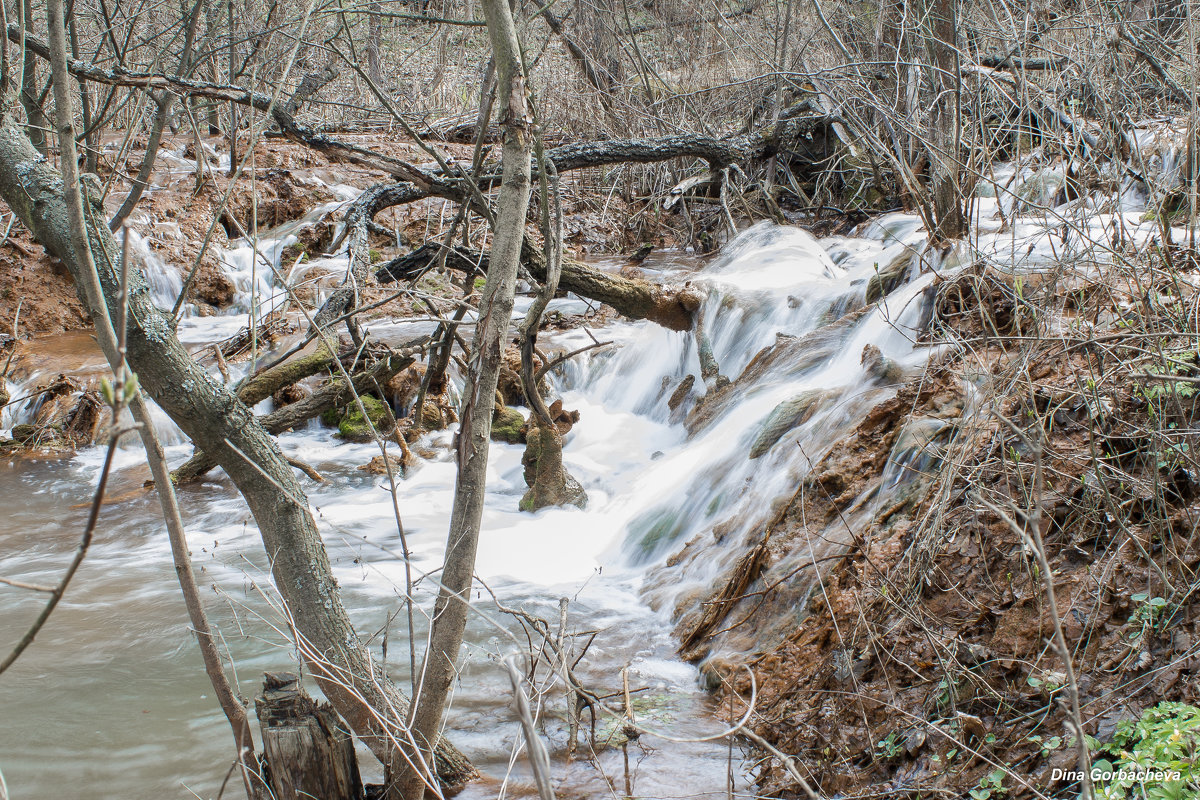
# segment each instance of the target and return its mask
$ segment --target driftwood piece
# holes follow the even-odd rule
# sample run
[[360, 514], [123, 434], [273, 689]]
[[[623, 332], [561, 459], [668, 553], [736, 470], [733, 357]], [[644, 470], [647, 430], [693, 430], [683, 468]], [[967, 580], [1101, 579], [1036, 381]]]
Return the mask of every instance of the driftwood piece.
[[268, 349], [271, 343], [291, 331], [292, 325], [286, 316], [281, 314], [272, 314], [260, 322], [253, 335], [248, 327], [244, 327], [218, 345], [221, 356], [228, 362], [240, 361], [247, 357], [255, 345], [261, 350]]
[[762, 541], [742, 556], [723, 578], [724, 584], [702, 604], [703, 612], [698, 618], [688, 623], [682, 623], [677, 633], [680, 640], [679, 653], [684, 660], [694, 661], [702, 658], [707, 652], [706, 645], [715, 634], [718, 625], [735, 605], [743, 598], [751, 585], [758, 579], [769, 564], [769, 531]]
[[256, 710], [260, 725], [263, 745], [264, 773], [276, 800], [362, 800], [364, 792], [354, 751], [353, 738], [329, 703], [317, 703], [303, 689], [296, 674], [284, 672], [265, 674], [262, 694], [256, 698]]

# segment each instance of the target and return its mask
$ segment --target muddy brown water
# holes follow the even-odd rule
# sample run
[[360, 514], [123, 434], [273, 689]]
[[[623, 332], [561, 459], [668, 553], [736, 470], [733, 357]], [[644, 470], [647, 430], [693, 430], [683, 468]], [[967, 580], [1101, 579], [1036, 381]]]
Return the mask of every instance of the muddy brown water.
[[[11, 798], [70, 796], [108, 798], [216, 797], [232, 757], [229, 731], [206, 680], [178, 589], [156, 497], [140, 488], [147, 475], [140, 447], [132, 440], [122, 446], [92, 547], [60, 606], [24, 656], [0, 679], [0, 769]], [[720, 731], [710, 700], [697, 686], [695, 670], [675, 659], [667, 624], [638, 600], [637, 576], [577, 563], [568, 528], [540, 516], [542, 531], [513, 545], [528, 550], [525, 570], [501, 558], [486, 581], [506, 603], [558, 620], [558, 596], [570, 596], [572, 629], [599, 632], [581, 667], [602, 694], [619, 690], [621, 669], [628, 666], [642, 720], [680, 736]], [[358, 467], [371, 459], [373, 446], [337, 442], [316, 428], [282, 437], [285, 450], [301, 452], [330, 482], [308, 487], [349, 610], [380, 658], [388, 628], [386, 665], [403, 685], [409, 668], [398, 546], [388, 495]], [[265, 670], [298, 669], [254, 523], [231, 483], [219, 472], [203, 484], [180, 493], [198, 580], [243, 696], [252, 698]], [[74, 455], [18, 458], [0, 462], [0, 577], [39, 584], [55, 584], [79, 542], [103, 453], [98, 447]], [[486, 774], [460, 797], [536, 796], [524, 757], [512, 757], [520, 738], [500, 657], [525, 643], [524, 633], [483, 597], [470, 624], [464, 666], [447, 732]], [[627, 748], [632, 784], [639, 796], [725, 795], [730, 753], [723, 744], [676, 744], [645, 736]], [[542, 715], [563, 796], [603, 796], [625, 788], [625, 752], [600, 745], [596, 756], [566, 763], [562, 697], [552, 692]], [[438, 560], [454, 467], [445, 461], [428, 465], [400, 490], [411, 494], [403, 505], [413, 547], [428, 551], [422, 569]], [[22, 362], [30, 374], [101, 372], [93, 341], [85, 333], [37, 341]], [[531, 519], [517, 513], [520, 448], [496, 445], [491, 501], [505, 511], [486, 520], [497, 537]], [[44, 596], [0, 585], [0, 648], [6, 649], [21, 636], [43, 605]], [[373, 758], [363, 750], [361, 761], [368, 781], [381, 778]], [[188, 456], [187, 444], [167, 450], [173, 463]], [[565, 554], [547, 555], [545, 543], [557, 539]], [[738, 752], [733, 762], [736, 785], [744, 787]], [[600, 718], [599, 737], [603, 742], [614, 726]]]
[[[500, 659], [529, 645], [514, 621], [495, 611], [488, 590], [505, 604], [557, 621], [559, 597], [569, 598], [570, 629], [594, 638], [579, 669], [599, 694], [617, 693], [627, 668], [639, 722], [674, 738], [703, 738], [723, 729], [693, 666], [678, 660], [670, 633], [675, 608], [694, 608], [737, 560], [780, 498], [790, 496], [809, 467], [865, 413], [872, 379], [859, 361], [867, 344], [908, 369], [923, 364], [929, 353], [914, 344], [929, 275], [908, 284], [845, 330], [835, 351], [780, 364], [738, 386], [738, 396], [691, 433], [668, 408], [667, 398], [686, 376], [700, 374], [696, 337], [645, 323], [609, 322], [590, 333], [577, 329], [547, 333], [545, 346], [578, 351], [597, 339], [614, 344], [580, 354], [555, 375], [555, 390], [581, 417], [564, 442], [564, 462], [590, 495], [587, 508], [518, 512], [524, 487], [520, 445], [492, 445], [477, 573], [480, 579], [447, 733], [488, 777], [465, 790], [470, 799], [534, 795]], [[185, 616], [155, 498], [138, 490], [146, 475], [142, 453], [133, 441], [121, 450], [111, 491], [120, 500], [104, 507], [94, 545], [63, 603], [31, 649], [0, 682], [0, 765], [14, 799], [71, 793], [120, 798], [215, 797], [231, 760], [230, 736], [207, 684]], [[712, 351], [727, 376], [738, 376], [762, 349], [813, 330], [861, 300], [875, 265], [923, 238], [912, 220], [900, 216], [870, 238], [817, 241], [801, 230], [761, 225], [744, 232], [720, 257], [698, 269], [682, 262], [674, 279], [691, 280], [708, 294], [701, 310]], [[403, 614], [405, 577], [391, 499], [379, 479], [357, 469], [379, 453], [375, 446], [346, 443], [315, 426], [279, 437], [281, 449], [318, 469], [329, 481], [304, 484], [346, 603], [358, 630], [401, 685], [409, 675], [408, 642], [425, 636], [420, 613], [410, 637]], [[180, 492], [195, 565], [243, 695], [253, 696], [264, 672], [299, 668], [254, 524], [232, 485], [217, 471], [201, 485]], [[613, 722], [599, 719], [596, 754], [566, 763], [562, 698], [552, 691], [541, 700], [544, 735], [554, 756], [554, 779], [563, 798], [626, 795], [640, 797], [724, 797], [748, 792], [742, 753], [716, 741], [682, 743], [647, 734], [624, 750], [609, 746]], [[0, 487], [7, 513], [0, 522], [0, 577], [53, 584], [76, 545], [103, 452], [93, 447], [69, 458], [3, 462]], [[401, 482], [400, 506], [417, 576], [439, 568], [455, 483], [448, 431], [423, 444], [442, 453]], [[765, 423], [792, 399], [818, 387], [838, 400], [782, 434], [755, 459], [748, 456]], [[0, 586], [0, 648], [19, 637], [40, 606], [36, 595]], [[236, 316], [185, 321], [185, 341], [197, 347], [237, 331]], [[159, 426], [173, 464], [190, 454], [176, 428], [164, 420]], [[373, 327], [376, 334], [402, 338], [421, 322], [405, 320]], [[82, 356], [61, 342], [44, 357], [47, 366]], [[587, 304], [567, 297], [553, 302], [563, 313], [584, 313]], [[418, 585], [418, 607], [430, 608], [430, 580]], [[668, 569], [658, 569], [687, 542], [696, 543]], [[368, 779], [380, 778], [374, 761], [363, 757]], [[259, 297], [274, 297], [273, 286], [254, 284]]]

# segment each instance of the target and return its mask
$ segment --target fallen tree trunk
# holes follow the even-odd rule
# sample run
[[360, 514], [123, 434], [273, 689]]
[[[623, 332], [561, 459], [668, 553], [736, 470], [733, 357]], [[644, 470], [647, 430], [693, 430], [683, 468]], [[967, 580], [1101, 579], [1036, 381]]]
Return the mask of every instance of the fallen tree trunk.
[[238, 385], [236, 391], [238, 399], [251, 408], [280, 390], [328, 369], [334, 364], [334, 357], [322, 347], [314, 353], [286, 361], [251, 375]]
[[[576, 262], [563, 261], [558, 288], [609, 305], [630, 319], [646, 319], [673, 330], [682, 331], [690, 329], [695, 311], [704, 297], [691, 287], [669, 287], [601, 271]], [[384, 264], [375, 271], [375, 279], [382, 284], [416, 276], [433, 265], [439, 257], [441, 244], [427, 243], [414, 251]], [[488, 254], [454, 246], [447, 254], [446, 267], [471, 274], [486, 271], [488, 267]], [[527, 239], [522, 255], [524, 265], [532, 276], [540, 281], [545, 280], [546, 268], [540, 249], [530, 246]]]
[[[478, 212], [481, 200], [474, 195], [461, 175], [448, 175], [437, 169], [428, 169], [323, 134], [297, 121], [286, 104], [274, 104], [269, 96], [242, 88], [147, 73], [103, 69], [77, 60], [69, 62], [69, 69], [77, 78], [112, 85], [171, 91], [246, 105], [270, 114], [286, 137], [329, 155], [383, 171], [401, 182], [369, 189], [347, 212], [347, 231], [356, 230], [386, 208], [431, 196], [472, 204]], [[547, 151], [546, 157], [558, 173], [623, 163], [654, 163], [679, 158], [697, 158], [708, 162], [710, 169], [718, 170], [729, 165], [767, 157], [787, 148], [795, 156], [802, 141], [817, 142], [827, 133], [832, 121], [809, 100], [785, 108], [778, 121], [749, 133], [728, 137], [686, 135], [568, 144]], [[564, 264], [561, 288], [613, 306], [629, 317], [655, 321], [677, 331], [690, 328], [694, 299], [686, 289], [676, 290], [612, 276], [578, 264]], [[354, 289], [345, 288], [336, 292], [317, 314], [319, 322], [339, 318], [352, 308]], [[536, 279], [545, 276], [539, 248], [525, 235], [522, 248], [523, 262]], [[36, 37], [25, 34], [26, 47], [44, 58], [48, 52], [45, 43]], [[500, 174], [483, 175], [475, 182], [481, 191], [498, 186]], [[11, 24], [6, 33], [14, 41], [21, 41], [21, 29]]]
[[[271, 565], [277, 588], [288, 607], [312, 673], [341, 716], [385, 764], [391, 760], [403, 734], [408, 701], [387, 678], [354, 631], [340, 597], [327, 554], [299, 481], [275, 442], [246, 405], [195, 363], [177, 338], [168, 317], [153, 304], [149, 287], [138, 269], [131, 272], [127, 337], [128, 359], [142, 386], [198, 447], [213, 455], [241, 492], [257, 522]], [[0, 195], [41, 244], [73, 273], [77, 287], [83, 284], [81, 266], [72, 247], [61, 176], [39, 155], [8, 111], [0, 122]], [[117, 320], [121, 291], [119, 275], [120, 251], [106, 224], [98, 186], [88, 186], [87, 226], [89, 241], [111, 316]], [[436, 745], [436, 769], [442, 781], [449, 786], [460, 785], [476, 775], [468, 760], [442, 738]]]
[[[350, 404], [353, 397], [343, 380], [336, 380], [305, 398], [258, 418], [261, 425], [272, 435], [277, 435], [319, 416], [327, 410]], [[353, 376], [352, 381], [355, 393], [360, 395], [385, 384], [393, 377], [415, 361], [411, 354], [382, 359], [372, 367]], [[218, 465], [217, 461], [198, 449], [191, 457], [172, 473], [172, 479], [177, 485], [198, 479]], [[269, 380], [257, 392], [274, 383], [279, 389], [296, 381], [281, 383]], [[301, 379], [317, 373], [318, 369], [296, 379]], [[293, 374], [301, 374], [306, 368], [293, 370]], [[315, 364], [318, 360], [315, 355], [308, 358]], [[258, 400], [264, 399], [276, 390], [272, 390]], [[333, 362], [329, 357], [325, 362], [325, 367]]]
[[[70, 60], [67, 67], [76, 78], [108, 85], [155, 90], [167, 90], [183, 95], [207, 98], [251, 107], [270, 114], [285, 137], [332, 156], [382, 171], [405, 183], [389, 190], [382, 189], [370, 216], [392, 205], [434, 195], [460, 202], [472, 197], [460, 174], [448, 175], [435, 168], [429, 169], [329, 136], [296, 120], [288, 103], [273, 103], [270, 96], [238, 86], [217, 84], [151, 73], [102, 68], [79, 60]], [[701, 158], [714, 169], [772, 155], [790, 144], [819, 141], [833, 121], [814, 102], [807, 100], [786, 107], [777, 121], [746, 134], [727, 137], [685, 135], [567, 144], [548, 150], [546, 157], [559, 172], [624, 163], [655, 163], [676, 158]], [[30, 51], [47, 59], [49, 47], [39, 38], [25, 32], [23, 41]], [[498, 172], [482, 176], [477, 182], [480, 189], [494, 188], [501, 181]], [[21, 28], [10, 23], [6, 35], [15, 43], [22, 42]], [[801, 148], [791, 147], [794, 156]]]

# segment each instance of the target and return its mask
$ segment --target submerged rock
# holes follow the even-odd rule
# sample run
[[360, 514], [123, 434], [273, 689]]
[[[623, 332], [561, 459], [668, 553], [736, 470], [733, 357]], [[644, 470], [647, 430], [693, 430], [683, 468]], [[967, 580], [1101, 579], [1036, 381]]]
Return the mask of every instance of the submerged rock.
[[358, 467], [357, 470], [373, 475], [387, 476], [389, 466], [393, 475], [399, 477], [408, 477], [420, 462], [419, 460], [407, 446], [401, 438], [400, 441], [401, 451], [398, 457], [389, 452], [385, 459], [385, 455], [378, 455], [372, 458], [369, 463]]
[[563, 408], [563, 403], [561, 399], [556, 399], [550, 406], [548, 410], [551, 418], [560, 436], [564, 436], [572, 430], [575, 423], [579, 422], [580, 416], [580, 412], [576, 410], [568, 411]]
[[60, 451], [72, 449], [72, 444], [64, 435], [62, 429], [57, 425], [36, 426], [31, 424], [22, 424], [13, 427], [11, 431], [13, 447], [11, 449]]
[[862, 350], [861, 363], [868, 375], [885, 383], [897, 383], [903, 380], [904, 374], [902, 366], [892, 360], [885, 357], [877, 346], [869, 344]]
[[439, 398], [425, 399], [418, 419], [419, 427], [425, 431], [442, 430], [458, 419], [450, 407], [439, 402]]
[[398, 415], [405, 415], [412, 407], [418, 394], [426, 372], [425, 364], [416, 363], [392, 377], [385, 386], [385, 395], [390, 398]]
[[525, 419], [521, 412], [515, 408], [498, 405], [494, 412], [492, 425], [491, 438], [494, 441], [517, 444], [525, 442]]
[[28, 424], [15, 425], [11, 430], [12, 440], [19, 444], [25, 445], [37, 436], [37, 429], [34, 425]]
[[[235, 283], [222, 269], [219, 263], [207, 253], [201, 261], [191, 287], [190, 298], [198, 304], [201, 309], [216, 309], [224, 308], [231, 304], [236, 297], [237, 291]], [[207, 314], [202, 310], [201, 315], [211, 315], [211, 311]]]
[[93, 444], [105, 413], [105, 407], [98, 393], [84, 387], [75, 379], [61, 374], [47, 386], [37, 388], [41, 396], [30, 423], [15, 426], [12, 431], [12, 440], [15, 444], [31, 449], [63, 450]]
[[296, 383], [283, 387], [272, 394], [271, 398], [275, 408], [280, 408], [305, 399], [311, 395], [311, 390], [300, 384]]
[[912, 254], [909, 250], [904, 249], [886, 265], [877, 265], [875, 272], [868, 281], [865, 299], [868, 304], [873, 303], [885, 297], [905, 282], [910, 270], [912, 261]]
[[286, 267], [290, 267], [301, 255], [312, 256], [321, 254], [329, 247], [334, 238], [336, 229], [328, 214], [313, 222], [302, 225], [292, 233], [298, 238], [296, 242], [287, 246], [280, 251], [280, 263]]
[[[526, 395], [521, 377], [521, 353], [519, 348], [514, 345], [510, 345], [505, 349], [498, 379], [498, 390], [503, 398], [504, 404], [511, 406], [520, 405], [529, 406], [530, 402]], [[537, 388], [543, 397], [549, 392], [549, 385], [544, 377], [537, 383]], [[540, 370], [544, 363], [535, 354], [533, 367], [535, 371]]]
[[900, 470], [901, 477], [908, 479], [931, 472], [940, 461], [940, 450], [934, 445], [950, 437], [955, 427], [954, 422], [934, 416], [924, 416], [910, 419], [903, 427], [897, 436], [889, 458], [891, 468]]
[[1031, 175], [1019, 185], [1015, 193], [1020, 201], [1020, 211], [1028, 211], [1055, 207], [1066, 200], [1064, 192], [1067, 184], [1066, 173], [1052, 168], [1042, 168]]
[[347, 407], [347, 411], [338, 424], [339, 436], [349, 441], [363, 442], [372, 440], [372, 425], [376, 432], [384, 433], [390, 420], [383, 402], [371, 395], [363, 395], [360, 399], [367, 416], [364, 417], [356, 402]]
[[63, 435], [77, 446], [81, 446], [93, 444], [103, 416], [105, 408], [100, 397], [96, 392], [88, 390], [81, 393], [74, 405], [67, 413], [62, 424]]
[[776, 406], [765, 420], [759, 433], [750, 449], [749, 458], [756, 459], [769, 451], [786, 433], [810, 419], [822, 403], [831, 393], [827, 390], [809, 390]]
[[668, 409], [673, 412], [677, 410], [689, 396], [695, 383], [695, 375], [690, 374], [683, 378], [673, 391], [668, 400]]

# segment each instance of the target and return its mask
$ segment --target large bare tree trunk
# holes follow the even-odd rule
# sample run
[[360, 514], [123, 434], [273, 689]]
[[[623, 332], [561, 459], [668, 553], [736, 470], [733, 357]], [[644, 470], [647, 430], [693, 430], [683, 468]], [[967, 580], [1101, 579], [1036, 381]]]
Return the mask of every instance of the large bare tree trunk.
[[[530, 191], [531, 117], [527, 104], [525, 77], [516, 27], [506, 0], [482, 0], [498, 76], [499, 104], [504, 139], [501, 183], [487, 277], [472, 349], [473, 358], [463, 395], [462, 425], [457, 439], [457, 481], [441, 582], [412, 721], [413, 739], [424, 752], [437, 735], [464, 634], [483, 511], [486, 472], [495, 392], [512, 310]], [[396, 764], [398, 780], [388, 796], [410, 800], [419, 800], [424, 792], [424, 778], [411, 765], [420, 762], [410, 754], [410, 764]]]
[[368, 73], [372, 81], [377, 85], [386, 86], [381, 69], [381, 53], [382, 21], [380, 17], [383, 11], [381, 2], [373, 2], [369, 4], [368, 39], [366, 48], [368, 63]]
[[[148, 285], [138, 274], [131, 277], [127, 339], [128, 358], [142, 386], [198, 446], [217, 460], [243, 495], [258, 524], [272, 567], [276, 585], [292, 614], [297, 635], [304, 641], [312, 673], [333, 705], [382, 762], [389, 762], [402, 733], [402, 721], [408, 710], [407, 700], [385, 677], [355, 633], [342, 603], [327, 555], [298, 479], [273, 439], [248, 408], [193, 361], [178, 340], [167, 316], [153, 305]], [[70, 241], [67, 207], [64, 202], [61, 176], [35, 151], [18, 123], [6, 115], [0, 123], [0, 195], [48, 251], [67, 265], [79, 286], [84, 278]], [[97, 186], [88, 192], [85, 214], [90, 246], [108, 307], [114, 316], [119, 293], [118, 250], [104, 219]], [[458, 785], [476, 775], [468, 760], [442, 739], [435, 754], [438, 774], [445, 785]]]
[[954, 241], [966, 235], [968, 226], [964, 208], [961, 155], [961, 114], [962, 82], [960, 67], [961, 54], [958, 47], [958, 0], [928, 0], [927, 16], [921, 23], [930, 67], [932, 90], [927, 151], [930, 162], [930, 189], [935, 227], [931, 233], [937, 242]]

